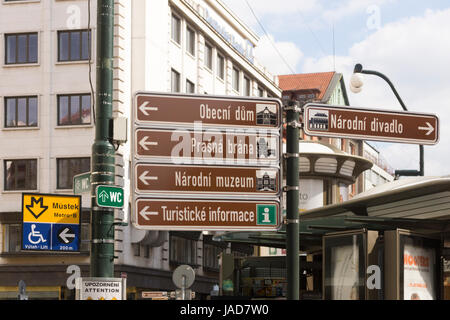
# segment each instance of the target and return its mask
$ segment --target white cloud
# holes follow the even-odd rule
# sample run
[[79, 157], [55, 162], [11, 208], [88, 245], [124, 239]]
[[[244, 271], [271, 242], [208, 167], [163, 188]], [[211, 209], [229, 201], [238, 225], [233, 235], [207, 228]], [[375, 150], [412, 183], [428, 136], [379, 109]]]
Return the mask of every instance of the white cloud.
[[327, 21], [338, 21], [352, 15], [359, 13], [363, 13], [367, 14], [370, 13], [374, 13], [373, 9], [377, 9], [384, 4], [394, 0], [349, 0], [345, 1], [340, 1], [337, 6], [334, 6], [327, 10], [324, 10], [323, 14], [323, 18]]
[[240, 18], [244, 19], [243, 12], [246, 17], [252, 14], [246, 2], [247, 1], [255, 12], [256, 14], [261, 16], [266, 15], [279, 15], [283, 16], [290, 13], [293, 14], [297, 12], [301, 12], [305, 13], [318, 10], [322, 8], [322, 7], [318, 0], [284, 0], [280, 2], [275, 5], [273, 0], [222, 0], [225, 4], [228, 7], [235, 13], [239, 15]]
[[[446, 35], [450, 34], [450, 9], [438, 11], [427, 10], [423, 16], [409, 18], [385, 25], [362, 41], [353, 45], [349, 50], [348, 55], [336, 57], [336, 71], [344, 74], [351, 105], [366, 108], [375, 108], [397, 110], [402, 111], [401, 107], [385, 81], [375, 76], [369, 75], [364, 76], [364, 86], [362, 92], [356, 95], [350, 92], [348, 84], [355, 63], [360, 62], [365, 69], [372, 69], [383, 73], [391, 80], [410, 111], [436, 114], [440, 119], [440, 141], [435, 147], [425, 146], [425, 175], [432, 175], [450, 174], [450, 168], [447, 164], [450, 154], [450, 109], [448, 101], [448, 88], [450, 88], [450, 60], [448, 56], [450, 49], [450, 38]], [[418, 169], [418, 147], [414, 145], [392, 144], [378, 143], [378, 147], [383, 153], [388, 162], [397, 169], [403, 169], [407, 168]], [[305, 58], [303, 64], [303, 72], [331, 71], [333, 67], [333, 58], [328, 56], [321, 58]]]
[[270, 73], [274, 75], [285, 74], [291, 74], [291, 68], [295, 71], [303, 55], [302, 51], [292, 42], [276, 42], [271, 34], [269, 37], [265, 36], [261, 37], [258, 46], [255, 51], [255, 56], [257, 61], [268, 69]]
[[259, 21], [265, 20], [264, 27], [265, 29], [273, 31], [275, 29], [285, 28], [287, 19], [294, 21], [298, 21], [301, 16], [303, 19], [303, 14], [307, 14], [314, 16], [323, 10], [322, 5], [319, 0], [283, 0], [275, 4], [273, 0], [222, 0], [223, 3], [233, 12], [249, 27], [254, 31], [258, 31], [259, 35], [263, 32], [252, 12], [246, 2], [247, 1], [250, 5]]

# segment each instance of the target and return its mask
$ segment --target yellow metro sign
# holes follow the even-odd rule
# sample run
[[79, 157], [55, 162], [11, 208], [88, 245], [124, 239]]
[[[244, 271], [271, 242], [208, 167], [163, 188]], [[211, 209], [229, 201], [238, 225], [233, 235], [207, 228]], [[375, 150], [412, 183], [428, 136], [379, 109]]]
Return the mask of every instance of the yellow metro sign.
[[22, 213], [23, 211], [23, 222], [51, 223], [70, 224], [78, 224], [80, 220], [81, 206], [81, 200], [79, 196], [56, 195], [36, 194], [23, 194]]
[[30, 193], [32, 194], [22, 193], [22, 212], [23, 216], [22, 231], [22, 250], [55, 251], [79, 251], [80, 245], [81, 196]]

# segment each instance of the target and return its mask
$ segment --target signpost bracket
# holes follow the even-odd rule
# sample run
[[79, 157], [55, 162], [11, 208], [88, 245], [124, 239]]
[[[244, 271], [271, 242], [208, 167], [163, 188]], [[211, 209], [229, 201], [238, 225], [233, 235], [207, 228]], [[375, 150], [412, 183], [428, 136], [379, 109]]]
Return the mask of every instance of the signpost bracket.
[[286, 125], [290, 127], [297, 128], [298, 128], [302, 129], [303, 127], [303, 123], [301, 123], [297, 121], [289, 121], [291, 122], [286, 122]]
[[299, 219], [287, 219], [285, 218], [283, 222], [283, 223], [287, 225], [288, 224], [299, 224]]
[[122, 226], [124, 227], [130, 225], [126, 222], [115, 222], [114, 221], [113, 226]]
[[299, 112], [299, 113], [303, 112], [303, 108], [298, 106], [298, 104], [294, 104], [292, 105], [287, 105], [283, 107], [283, 111], [288, 111]]
[[298, 153], [284, 153], [283, 156], [285, 159], [290, 158], [299, 158], [300, 154]]

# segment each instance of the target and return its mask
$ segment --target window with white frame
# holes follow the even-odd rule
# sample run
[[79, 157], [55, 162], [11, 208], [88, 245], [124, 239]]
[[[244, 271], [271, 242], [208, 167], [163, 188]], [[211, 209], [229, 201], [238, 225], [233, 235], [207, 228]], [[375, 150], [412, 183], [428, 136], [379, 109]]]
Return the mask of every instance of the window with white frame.
[[57, 101], [58, 113], [58, 126], [71, 125], [85, 125], [91, 123], [91, 94], [70, 94], [68, 95], [58, 95]]
[[171, 92], [176, 92], [174, 93], [180, 92], [180, 73], [173, 69], [171, 69]]
[[4, 160], [4, 191], [29, 190], [37, 190], [37, 159], [16, 159], [14, 160]]
[[244, 93], [243, 91], [244, 96], [251, 96], [251, 80], [246, 76], [244, 76], [244, 84], [243, 82], [244, 88]]
[[196, 36], [195, 32], [191, 27], [187, 26], [186, 31], [186, 50], [193, 56], [195, 56], [195, 52], [196, 48], [195, 43]]
[[186, 93], [189, 93], [194, 94], [195, 92], [195, 84], [189, 80], [187, 78], [186, 80]]
[[38, 63], [38, 35], [37, 31], [32, 33], [27, 33], [5, 34], [5, 64], [9, 65], [12, 64], [23, 64]]
[[239, 92], [240, 83], [239, 78], [240, 73], [238, 69], [234, 67], [233, 66], [232, 75], [232, 87], [235, 91]]
[[73, 189], [73, 177], [78, 174], [90, 172], [90, 157], [85, 157], [81, 158], [61, 158], [57, 159], [57, 189]]
[[181, 44], [181, 19], [175, 15], [173, 14], [172, 13], [171, 24], [171, 36], [172, 40], [179, 44]]
[[5, 122], [4, 124], [5, 128], [32, 127], [37, 127], [38, 123], [38, 96], [21, 96], [17, 97], [4, 97], [5, 111]]
[[225, 58], [221, 54], [217, 54], [217, 77], [223, 80], [224, 80], [225, 76]]
[[205, 43], [204, 62], [205, 67], [209, 69], [210, 70], [212, 70], [212, 64], [213, 50], [212, 48], [209, 44]]
[[90, 48], [91, 34], [90, 30], [69, 30], [65, 31], [58, 31], [58, 61], [62, 62], [71, 61], [85, 61], [90, 59]]
[[21, 224], [4, 224], [2, 225], [3, 231], [3, 245], [2, 252], [9, 253], [16, 253], [21, 251], [21, 234], [22, 236], [21, 228], [22, 228]]

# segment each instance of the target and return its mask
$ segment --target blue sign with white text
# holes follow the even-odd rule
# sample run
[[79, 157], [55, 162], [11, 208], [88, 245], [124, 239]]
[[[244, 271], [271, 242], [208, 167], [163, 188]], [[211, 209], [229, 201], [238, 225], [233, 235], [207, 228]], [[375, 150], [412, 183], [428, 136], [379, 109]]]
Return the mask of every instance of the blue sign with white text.
[[27, 223], [23, 222], [23, 227], [22, 248], [30, 250], [51, 250], [51, 234], [52, 224], [46, 223]]
[[78, 251], [79, 249], [80, 237], [79, 239], [80, 231], [80, 225], [71, 224], [36, 223], [35, 223], [23, 222], [22, 249], [27, 250], [63, 251]]
[[79, 242], [80, 226], [72, 224], [54, 224], [52, 232], [52, 250], [61, 251], [79, 251]]

